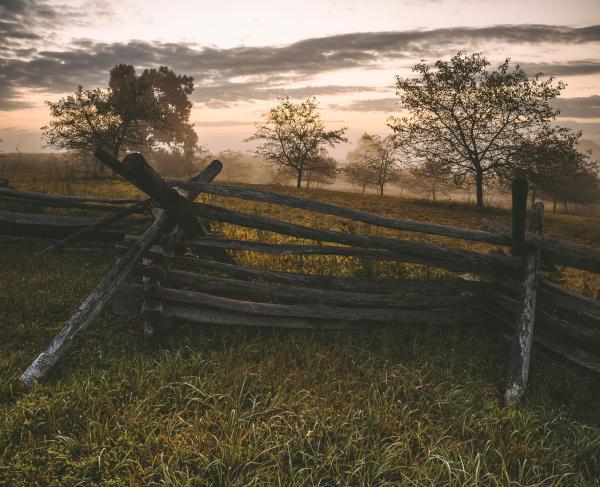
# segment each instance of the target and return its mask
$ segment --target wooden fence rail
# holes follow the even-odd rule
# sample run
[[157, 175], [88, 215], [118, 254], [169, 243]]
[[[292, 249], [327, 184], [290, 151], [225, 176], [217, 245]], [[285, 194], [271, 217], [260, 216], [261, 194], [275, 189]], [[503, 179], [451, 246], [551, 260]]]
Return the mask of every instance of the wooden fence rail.
[[[600, 371], [600, 303], [577, 294], [539, 277], [539, 270], [554, 270], [553, 265], [565, 265], [600, 273], [600, 253], [595, 249], [542, 236], [543, 207], [538, 203], [530, 219], [530, 232], [526, 231], [527, 182], [519, 179], [514, 182], [512, 230], [494, 222], [482, 222], [483, 231], [387, 217], [296, 196], [211, 183], [223, 166], [216, 160], [202, 173], [186, 182], [162, 179], [138, 153], [127, 156], [122, 163], [99, 149], [96, 157], [147, 195], [146, 200], [135, 200], [43, 195], [0, 188], [0, 199], [71, 207], [110, 207], [114, 214], [103, 219], [68, 220], [75, 217], [47, 215], [26, 216], [0, 211], [0, 219], [42, 226], [62, 225], [72, 229], [68, 235], [53, 240], [46, 252], [107, 232], [118, 232], [144, 220], [129, 216], [152, 208], [157, 220], [141, 235], [124, 235], [120, 246], [125, 252], [50, 345], [25, 372], [20, 381], [27, 386], [44, 377], [111, 297], [114, 312], [141, 316], [148, 337], [155, 327], [174, 318], [208, 324], [318, 329], [358, 329], [383, 324], [488, 324], [490, 317], [514, 330], [505, 397], [508, 405], [517, 405], [526, 389], [533, 341], [591, 370]], [[422, 241], [318, 229], [271, 218], [243, 213], [212, 204], [192, 202], [201, 193], [280, 205], [376, 225], [390, 229], [511, 247], [512, 255], [479, 252]], [[419, 279], [316, 275], [239, 265], [234, 258], [243, 251], [283, 255], [345, 256], [360, 259], [414, 263], [447, 270], [448, 279]], [[210, 234], [211, 220], [289, 236], [289, 243], [226, 239]], [[24, 238], [0, 232], [0, 239]]]

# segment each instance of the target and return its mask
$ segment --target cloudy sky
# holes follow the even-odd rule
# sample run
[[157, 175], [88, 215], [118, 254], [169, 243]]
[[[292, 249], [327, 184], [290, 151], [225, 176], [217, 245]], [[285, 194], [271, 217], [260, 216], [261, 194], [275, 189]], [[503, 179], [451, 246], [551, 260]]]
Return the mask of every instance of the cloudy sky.
[[[130, 63], [139, 68], [166, 65], [178, 73], [192, 75], [195, 80], [193, 119], [202, 143], [213, 151], [248, 148], [242, 140], [252, 134], [252, 123], [281, 96], [299, 99], [314, 95], [318, 99], [324, 119], [331, 128], [347, 126], [353, 143], [363, 131], [386, 134], [386, 118], [397, 110], [394, 87], [395, 75], [410, 76], [410, 68], [422, 59], [431, 61], [453, 55], [457, 50], [482, 52], [496, 65], [507, 56], [531, 73], [542, 71], [568, 83], [560, 102], [561, 124], [584, 130], [584, 137], [600, 144], [600, 0], [311, 0], [293, 1], [280, 0], [170, 1], [146, 0], [0, 0], [0, 150], [39, 151], [43, 145], [39, 129], [50, 117], [43, 100], [56, 100], [78, 88], [106, 87], [109, 68], [118, 63]], [[339, 148], [336, 155], [343, 156], [348, 146]]]

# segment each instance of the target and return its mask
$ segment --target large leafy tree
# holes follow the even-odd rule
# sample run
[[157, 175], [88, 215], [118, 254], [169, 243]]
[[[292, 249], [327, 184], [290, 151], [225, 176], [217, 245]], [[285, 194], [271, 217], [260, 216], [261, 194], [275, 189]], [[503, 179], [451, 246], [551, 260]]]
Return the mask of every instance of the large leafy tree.
[[480, 209], [484, 203], [483, 189], [486, 178], [492, 177], [510, 164], [523, 139], [546, 126], [554, 119], [558, 112], [549, 103], [558, 96], [564, 87], [563, 83], [539, 74], [530, 78], [519, 65], [511, 67], [509, 59], [491, 71], [489, 61], [479, 53], [467, 54], [459, 52], [448, 61], [439, 60], [432, 65], [420, 63], [413, 68], [416, 77], [396, 79], [397, 92], [402, 106], [408, 113], [406, 117], [390, 118], [389, 126], [409, 142], [409, 146], [417, 160], [430, 160], [452, 171], [458, 180], [462, 178], [472, 178], [476, 186], [477, 205]]
[[109, 151], [117, 158], [122, 151], [168, 149], [181, 153], [193, 153], [198, 144], [197, 136], [189, 120], [192, 104], [189, 97], [193, 90], [193, 78], [176, 74], [165, 66], [155, 69], [147, 69], [137, 76], [132, 65], [118, 64], [111, 71], [107, 90], [98, 88], [85, 90], [80, 86], [75, 93], [55, 102], [47, 101], [52, 118], [48, 125], [42, 128], [47, 145], [60, 150], [90, 151], [97, 147], [101, 147]]
[[245, 142], [258, 142], [253, 152], [270, 162], [283, 168], [293, 170], [296, 176], [296, 188], [300, 188], [306, 172], [319, 167], [323, 165], [323, 159], [326, 149], [334, 147], [338, 143], [347, 141], [345, 136], [346, 128], [335, 130], [326, 130], [319, 114], [317, 100], [313, 97], [297, 104], [287, 98], [283, 99], [274, 107], [264, 114], [262, 123], [257, 123], [254, 134]]

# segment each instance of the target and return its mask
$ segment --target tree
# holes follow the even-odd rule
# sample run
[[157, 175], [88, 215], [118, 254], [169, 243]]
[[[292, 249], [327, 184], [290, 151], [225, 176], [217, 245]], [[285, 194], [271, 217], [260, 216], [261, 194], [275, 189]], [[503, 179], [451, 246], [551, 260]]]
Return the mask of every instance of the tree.
[[396, 77], [397, 94], [404, 109], [409, 112], [409, 116], [400, 118], [390, 118], [389, 125], [395, 132], [405, 138], [414, 156], [421, 160], [429, 159], [450, 170], [459, 177], [471, 177], [476, 185], [477, 207], [482, 208], [484, 203], [483, 190], [486, 178], [494, 176], [511, 163], [514, 154], [523, 139], [529, 134], [546, 126], [559, 112], [548, 103], [559, 95], [564, 86], [563, 82], [555, 82], [553, 78], [543, 79], [541, 72], [530, 78], [518, 64], [511, 69], [509, 58], [495, 70], [489, 70], [490, 63], [480, 54], [467, 54], [460, 52], [448, 61], [437, 60], [432, 67], [425, 63], [416, 64], [413, 70], [418, 76], [411, 78]]
[[347, 141], [344, 135], [347, 128], [336, 130], [326, 130], [317, 109], [318, 105], [314, 97], [298, 104], [293, 103], [287, 98], [283, 99], [263, 116], [264, 124], [257, 123], [255, 134], [248, 138], [246, 142], [258, 141], [258, 145], [253, 152], [274, 164], [294, 170], [296, 177], [296, 186], [299, 190], [306, 171], [310, 171], [313, 165], [318, 165], [324, 150], [333, 147], [338, 143]]
[[590, 157], [590, 151], [579, 151], [578, 146], [582, 133], [573, 131], [562, 127], [548, 127], [534, 134], [531, 138], [523, 141], [515, 155], [512, 169], [527, 177], [531, 187], [531, 205], [533, 205], [539, 192], [553, 200], [555, 211], [557, 201], [570, 202], [585, 204], [595, 201], [598, 197], [598, 179], [597, 175], [600, 163]]
[[367, 187], [371, 186], [373, 184], [374, 178], [373, 174], [370, 168], [369, 168], [361, 162], [356, 160], [345, 163], [342, 172], [345, 180], [351, 183], [353, 187], [357, 187], [361, 189], [362, 194], [364, 194]]
[[413, 166], [408, 170], [413, 179], [412, 190], [420, 193], [429, 194], [434, 202], [440, 192], [445, 193], [451, 189], [456, 187], [452, 172], [447, 168], [429, 159], [428, 159], [417, 165]]
[[119, 64], [111, 70], [108, 89], [97, 88], [86, 90], [79, 86], [76, 92], [56, 102], [46, 101], [53, 120], [42, 128], [47, 145], [57, 149], [90, 152], [100, 146], [118, 158], [121, 151], [168, 149], [183, 155], [191, 155], [197, 148], [198, 138], [189, 120], [192, 104], [189, 97], [193, 90], [193, 78], [176, 74], [164, 66], [157, 69], [146, 69], [138, 77], [132, 65]]
[[322, 150], [320, 155], [308, 163], [308, 168], [305, 172], [306, 185], [306, 189], [309, 189], [311, 183], [332, 185], [341, 170], [339, 162], [334, 158], [328, 155], [326, 150]]
[[366, 181], [361, 184], [363, 192], [367, 184], [376, 187], [382, 197], [384, 193], [384, 188], [386, 184], [398, 181], [400, 176], [399, 163], [399, 150], [401, 146], [398, 138], [391, 135], [384, 137], [377, 135], [372, 135], [365, 133], [360, 138], [356, 149], [348, 154], [349, 165], [346, 169], [346, 176], [354, 178], [358, 183], [363, 178], [368, 179], [368, 184]]

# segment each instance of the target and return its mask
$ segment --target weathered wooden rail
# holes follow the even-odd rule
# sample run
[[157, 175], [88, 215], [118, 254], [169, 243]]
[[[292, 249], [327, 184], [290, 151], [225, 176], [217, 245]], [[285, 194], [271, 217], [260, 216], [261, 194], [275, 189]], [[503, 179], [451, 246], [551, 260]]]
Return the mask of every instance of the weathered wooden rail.
[[[600, 372], [600, 303], [575, 293], [540, 277], [540, 272], [555, 269], [554, 265], [569, 266], [591, 272], [600, 272], [600, 252], [589, 247], [543, 237], [543, 204], [537, 203], [526, 228], [527, 181], [517, 179], [513, 186], [513, 210], [512, 229], [494, 222], [482, 222], [482, 231], [387, 217], [297, 196], [211, 183], [222, 167], [217, 160], [190, 181], [163, 180], [138, 153], [127, 156], [122, 163], [99, 149], [96, 157], [148, 196], [145, 200], [110, 199], [21, 193], [0, 187], [0, 201], [45, 204], [65, 208], [111, 211], [111, 215], [102, 218], [0, 213], [0, 235], [0, 243], [14, 239], [29, 239], [39, 244], [41, 238], [48, 251], [79, 244], [82, 239], [115, 241], [123, 253], [111, 271], [83, 303], [56, 338], [20, 378], [25, 386], [43, 378], [111, 298], [114, 312], [142, 316], [146, 336], [175, 319], [208, 324], [323, 329], [355, 329], [386, 324], [428, 324], [451, 325], [466, 323], [482, 326], [492, 320], [513, 331], [505, 398], [508, 405], [518, 404], [526, 389], [534, 341], [586, 368]], [[410, 263], [447, 270], [446, 279], [377, 278], [306, 274], [238, 265], [235, 257], [247, 252], [280, 255], [315, 255]], [[218, 205], [193, 202], [200, 193], [278, 205], [357, 221], [387, 229], [388, 237], [325, 230], [228, 209]], [[210, 220], [291, 237], [292, 244], [226, 239], [210, 233]], [[443, 244], [402, 238], [405, 232], [415, 232], [442, 237], [441, 242], [457, 239], [511, 248], [511, 254], [465, 250]], [[151, 210], [155, 221], [141, 234], [122, 233], [143, 221], [130, 216]], [[14, 224], [29, 228], [38, 227], [38, 233], [15, 235]]]

